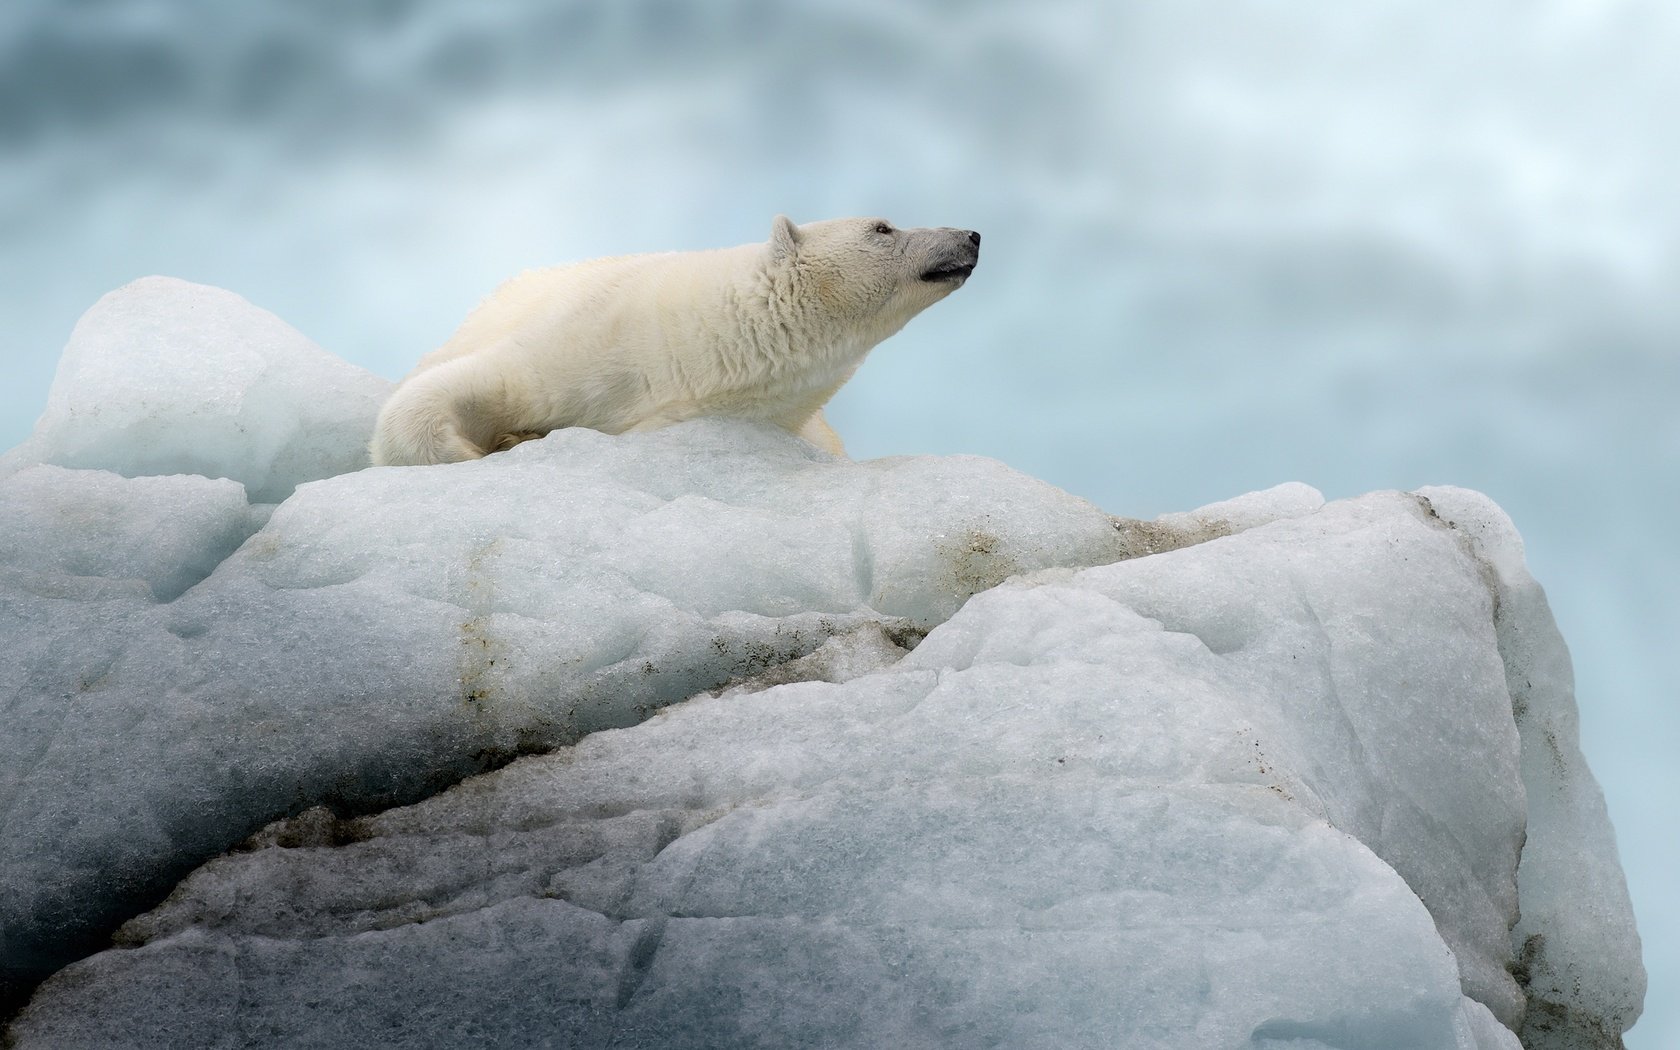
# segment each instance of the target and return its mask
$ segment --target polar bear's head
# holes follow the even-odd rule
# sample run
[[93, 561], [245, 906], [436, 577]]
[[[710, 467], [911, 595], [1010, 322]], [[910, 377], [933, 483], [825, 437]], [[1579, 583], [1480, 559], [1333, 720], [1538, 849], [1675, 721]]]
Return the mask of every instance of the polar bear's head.
[[796, 226], [785, 216], [776, 217], [768, 247], [771, 265], [791, 272], [796, 293], [824, 317], [843, 324], [876, 343], [894, 333], [912, 317], [962, 286], [977, 264], [980, 233], [952, 228], [900, 228], [881, 218], [849, 218], [828, 220]]

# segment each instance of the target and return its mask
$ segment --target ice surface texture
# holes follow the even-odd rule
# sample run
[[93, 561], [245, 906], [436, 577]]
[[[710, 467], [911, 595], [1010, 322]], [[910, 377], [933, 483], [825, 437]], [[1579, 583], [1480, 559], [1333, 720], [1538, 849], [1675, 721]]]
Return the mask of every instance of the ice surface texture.
[[303, 485], [268, 516], [228, 481], [35, 466], [0, 480], [0, 623], [7, 731], [0, 740], [0, 934], [10, 979], [21, 987], [84, 955], [46, 982], [6, 1033], [18, 1046], [1093, 1047], [1516, 1047], [1614, 1047], [1644, 994], [1638, 945], [1603, 803], [1576, 745], [1567, 655], [1504, 514], [1477, 493], [1446, 489], [1330, 503], [1295, 485], [1149, 523], [1123, 521], [991, 461], [964, 458], [837, 462], [778, 430], [705, 420], [642, 436], [565, 431], [472, 464], [368, 470]]

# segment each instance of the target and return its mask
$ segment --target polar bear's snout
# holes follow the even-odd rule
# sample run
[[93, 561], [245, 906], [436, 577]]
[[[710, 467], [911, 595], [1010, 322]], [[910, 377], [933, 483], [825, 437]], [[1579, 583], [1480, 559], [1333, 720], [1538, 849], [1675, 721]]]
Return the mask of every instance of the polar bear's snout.
[[971, 275], [977, 264], [981, 236], [977, 231], [943, 228], [925, 231], [932, 236], [927, 249], [927, 256], [919, 276], [920, 281], [962, 283]]

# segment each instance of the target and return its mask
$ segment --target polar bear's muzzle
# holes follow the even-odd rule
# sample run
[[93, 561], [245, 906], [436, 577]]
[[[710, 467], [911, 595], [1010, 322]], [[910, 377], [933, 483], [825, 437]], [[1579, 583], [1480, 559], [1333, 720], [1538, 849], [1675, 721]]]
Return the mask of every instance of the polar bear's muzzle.
[[937, 267], [926, 271], [920, 275], [920, 280], [933, 282], [955, 280], [964, 280], [971, 275], [976, 266], [975, 262], [965, 264], [956, 264]]
[[981, 235], [974, 231], [951, 229], [939, 229], [927, 231], [935, 241], [930, 250], [927, 267], [918, 275], [921, 281], [961, 283], [971, 275], [977, 264]]

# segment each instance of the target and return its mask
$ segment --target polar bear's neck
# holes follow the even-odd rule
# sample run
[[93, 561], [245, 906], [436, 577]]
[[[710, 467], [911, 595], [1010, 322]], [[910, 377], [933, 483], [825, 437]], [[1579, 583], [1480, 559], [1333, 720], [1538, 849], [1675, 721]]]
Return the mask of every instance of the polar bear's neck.
[[751, 299], [743, 302], [741, 322], [749, 327], [756, 318], [766, 328], [761, 338], [752, 341], [774, 370], [808, 370], [825, 373], [840, 370], [848, 376], [874, 347], [901, 328], [908, 319], [881, 315], [833, 293], [824, 274], [800, 267], [763, 260], [750, 284]]
[[846, 352], [826, 331], [822, 316], [791, 296], [786, 275], [765, 267], [755, 267], [749, 273], [728, 281], [721, 290], [721, 307], [710, 330], [711, 353], [724, 373], [751, 385], [792, 370], [827, 367], [835, 356]]
[[722, 250], [732, 265], [684, 265], [662, 288], [661, 300], [683, 304], [678, 327], [697, 322], [699, 339], [662, 340], [667, 350], [658, 363], [647, 362], [654, 371], [668, 371], [668, 382], [656, 384], [675, 397], [665, 402], [662, 414], [676, 419], [709, 414], [727, 414], [797, 425], [831, 396], [850, 377], [869, 350], [891, 333], [848, 319], [817, 298], [799, 273], [771, 263], [754, 247]]

